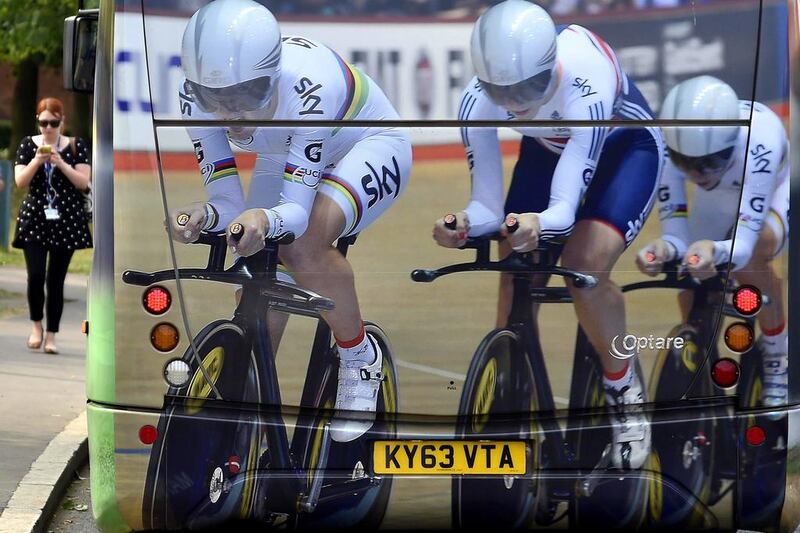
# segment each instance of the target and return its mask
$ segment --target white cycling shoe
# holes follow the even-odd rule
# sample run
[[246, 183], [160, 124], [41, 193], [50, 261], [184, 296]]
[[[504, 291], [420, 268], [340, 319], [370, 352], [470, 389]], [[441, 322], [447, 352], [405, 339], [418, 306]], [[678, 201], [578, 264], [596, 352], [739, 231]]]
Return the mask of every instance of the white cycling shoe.
[[370, 429], [374, 422], [378, 395], [383, 378], [382, 367], [382, 353], [377, 343], [368, 335], [369, 341], [375, 352], [375, 361], [369, 365], [359, 360], [340, 360], [337, 394], [335, 406], [336, 410], [331, 425], [331, 439], [337, 442], [349, 442], [362, 436]]
[[618, 390], [612, 387], [605, 387], [606, 399], [609, 409], [613, 433], [611, 456], [613, 466], [618, 469], [640, 469], [644, 464], [650, 452], [651, 446], [651, 428], [642, 404], [647, 400], [636, 372], [632, 372], [630, 382]]

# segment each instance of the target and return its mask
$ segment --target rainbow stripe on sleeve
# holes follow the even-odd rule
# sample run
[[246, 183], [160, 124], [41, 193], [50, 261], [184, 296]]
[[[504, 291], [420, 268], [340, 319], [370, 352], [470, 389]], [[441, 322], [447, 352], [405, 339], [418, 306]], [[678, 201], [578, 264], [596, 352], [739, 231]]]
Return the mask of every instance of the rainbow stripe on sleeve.
[[285, 166], [283, 178], [284, 180], [292, 182], [302, 183], [302, 177], [298, 178], [295, 174], [295, 172], [298, 168], [298, 166], [287, 162]]
[[[347, 89], [347, 94], [343, 103], [335, 116], [335, 120], [352, 120], [357, 117], [363, 108], [367, 100], [369, 93], [369, 80], [358, 68], [347, 63], [337, 54], [333, 52], [338, 62], [345, 80]], [[341, 129], [341, 125], [333, 130], [332, 135], [335, 135]]]
[[675, 210], [672, 214], [671, 217], [687, 218], [688, 214], [687, 204], [678, 204]]
[[213, 162], [213, 171], [206, 181], [206, 185], [223, 178], [237, 175], [237, 170], [234, 156], [217, 161]]

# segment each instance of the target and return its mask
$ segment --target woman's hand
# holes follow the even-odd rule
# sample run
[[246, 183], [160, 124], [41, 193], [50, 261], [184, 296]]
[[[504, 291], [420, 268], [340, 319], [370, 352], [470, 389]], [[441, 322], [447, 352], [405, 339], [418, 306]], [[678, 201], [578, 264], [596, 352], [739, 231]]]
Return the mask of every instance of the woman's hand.
[[[501, 228], [501, 233], [508, 241], [514, 251], [522, 253], [533, 250], [538, 246], [539, 238], [541, 231], [538, 214], [534, 213], [526, 213], [520, 214], [510, 213], [506, 215], [505, 222]], [[508, 228], [510, 222], [514, 226], [514, 219], [518, 228], [511, 233]]]
[[715, 250], [714, 241], [708, 240], [701, 240], [692, 244], [688, 249], [683, 259], [684, 265], [692, 276], [700, 280], [709, 279], [718, 273], [714, 262], [715, 254]]
[[265, 247], [265, 238], [269, 229], [269, 221], [266, 214], [263, 209], [256, 208], [245, 210], [229, 224], [227, 231], [228, 236], [227, 241], [232, 250], [242, 256], [251, 256]]
[[50, 164], [57, 168], [63, 172], [65, 171], [65, 167], [69, 167], [70, 166], [66, 163], [57, 150], [53, 150], [50, 154], [49, 160]]
[[461, 211], [454, 214], [450, 214], [437, 220], [435, 223], [432, 234], [435, 241], [441, 246], [451, 248], [457, 248], [461, 246], [466, 242], [470, 228], [469, 218], [465, 212]]
[[178, 208], [172, 210], [169, 217], [168, 224], [172, 238], [177, 241], [186, 244], [196, 241], [205, 225], [207, 216], [205, 202], [197, 202]]
[[32, 160], [36, 165], [38, 167], [42, 165], [46, 162], [50, 160], [52, 153], [52, 148], [48, 145], [46, 149], [45, 146], [39, 146]]
[[638, 269], [643, 273], [649, 276], [655, 276], [661, 273], [665, 262], [672, 260], [674, 255], [673, 248], [668, 242], [659, 238], [650, 242], [637, 253], [636, 262]]

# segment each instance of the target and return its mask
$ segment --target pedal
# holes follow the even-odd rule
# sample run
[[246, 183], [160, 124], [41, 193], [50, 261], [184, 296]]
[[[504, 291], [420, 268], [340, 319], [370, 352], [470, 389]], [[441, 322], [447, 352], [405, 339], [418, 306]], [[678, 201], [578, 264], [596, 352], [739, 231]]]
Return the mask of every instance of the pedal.
[[311, 513], [314, 511], [318, 503], [327, 463], [331, 440], [330, 433], [330, 423], [326, 423], [322, 430], [323, 434], [318, 463], [315, 467], [314, 475], [307, 495], [301, 495], [298, 500], [298, 510], [302, 512]]
[[586, 497], [590, 497], [599, 484], [600, 480], [607, 477], [607, 471], [611, 464], [612, 456], [611, 452], [612, 448], [612, 444], [607, 444], [598, 462], [591, 472], [582, 480], [578, 484], [578, 494]]

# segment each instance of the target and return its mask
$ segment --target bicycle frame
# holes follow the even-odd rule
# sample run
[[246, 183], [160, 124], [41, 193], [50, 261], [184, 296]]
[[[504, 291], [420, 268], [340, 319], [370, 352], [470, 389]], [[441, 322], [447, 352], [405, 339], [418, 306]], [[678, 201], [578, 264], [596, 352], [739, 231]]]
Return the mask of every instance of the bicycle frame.
[[[242, 291], [232, 319], [246, 333], [246, 344], [251, 346], [258, 363], [258, 382], [263, 383], [261, 403], [256, 407], [270, 454], [271, 470], [291, 474], [281, 476], [281, 483], [271, 484], [268, 489], [269, 513], [293, 514], [299, 510], [312, 513], [320, 496], [321, 484], [331, 438], [326, 427], [319, 461], [312, 482], [307, 484], [305, 473], [295, 460], [299, 452], [293, 444], [302, 440], [301, 435], [309, 429], [299, 422], [304, 415], [309, 415], [312, 408], [304, 407], [300, 409], [295, 435], [290, 443], [280, 408], [282, 404], [274, 354], [270, 341], [267, 309], [310, 317], [318, 320], [302, 395], [301, 406], [313, 405], [314, 394], [321, 381], [321, 371], [328, 363], [332, 331], [319, 313], [333, 308], [333, 302], [312, 292], [277, 280], [278, 242], [268, 242], [263, 251], [247, 258], [240, 258], [228, 269], [224, 268], [227, 247], [225, 234], [203, 234], [195, 243], [210, 245], [209, 261], [205, 269], [175, 269], [149, 273], [126, 271], [123, 275], [123, 281], [134, 285], [147, 286], [162, 281], [178, 279], [202, 280], [241, 285]], [[337, 249], [345, 256], [349, 246], [355, 242], [356, 236], [339, 239]], [[185, 401], [185, 397], [175, 397], [172, 401]], [[209, 404], [223, 399], [208, 400]], [[351, 484], [346, 492], [354, 490]]]

